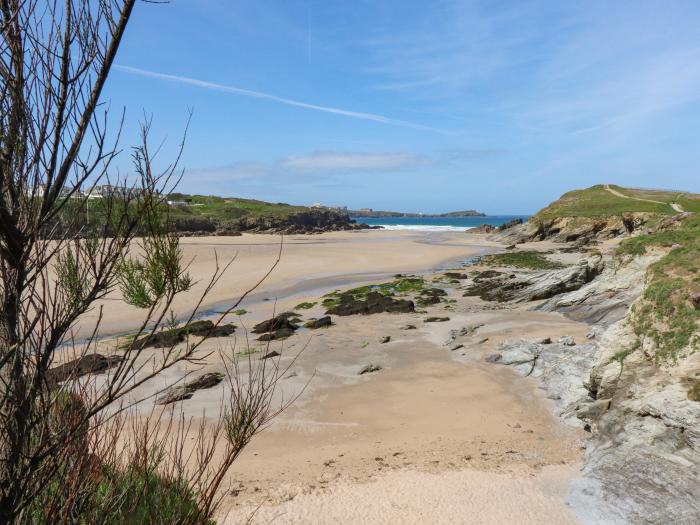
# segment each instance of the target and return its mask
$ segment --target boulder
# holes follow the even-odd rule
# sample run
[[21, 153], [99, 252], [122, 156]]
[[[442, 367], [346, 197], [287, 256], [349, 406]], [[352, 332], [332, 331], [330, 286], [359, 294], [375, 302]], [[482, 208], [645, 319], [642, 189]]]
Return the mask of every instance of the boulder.
[[445, 272], [443, 275], [448, 278], [452, 279], [463, 280], [468, 278], [468, 274], [459, 272]]
[[445, 322], [450, 320], [450, 318], [448, 317], [438, 317], [432, 316], [434, 317], [429, 317], [424, 320], [425, 323], [440, 322]]
[[317, 319], [310, 320], [303, 324], [305, 328], [314, 329], [322, 328], [331, 326], [333, 324], [330, 316], [324, 316]]
[[198, 320], [181, 327], [163, 330], [149, 334], [135, 341], [129, 345], [129, 350], [136, 350], [150, 347], [161, 348], [168, 348], [184, 341], [190, 335], [205, 337], [224, 337], [232, 335], [236, 329], [235, 324], [215, 325], [211, 320]]
[[557, 343], [567, 346], [574, 346], [577, 344], [576, 343], [573, 337], [571, 336], [566, 335], [561, 337], [557, 340]]
[[377, 365], [369, 364], [365, 366], [358, 372], [358, 375], [363, 375], [369, 373], [373, 373], [382, 370], [382, 367]]
[[258, 341], [269, 341], [286, 339], [295, 333], [296, 327], [292, 328], [287, 327], [283, 327], [276, 330], [262, 334], [258, 339]]
[[298, 322], [299, 315], [293, 312], [285, 312], [263, 322], [256, 324], [251, 331], [257, 334], [263, 334], [276, 331], [283, 329], [294, 331], [298, 328]]
[[173, 403], [182, 400], [191, 398], [194, 392], [198, 390], [211, 388], [219, 384], [223, 380], [224, 375], [220, 373], [206, 373], [193, 380], [184, 384], [168, 389], [162, 396], [157, 399], [157, 404], [163, 405]]
[[47, 375], [47, 380], [51, 385], [65, 381], [70, 378], [77, 378], [87, 374], [101, 373], [118, 364], [124, 359], [120, 356], [105, 356], [101, 354], [89, 354], [49, 369]]
[[689, 295], [689, 299], [696, 309], [700, 309], [700, 292], [691, 292]]
[[488, 234], [496, 231], [496, 227], [490, 224], [484, 224], [479, 226], [470, 228], [464, 231], [467, 233], [474, 234]]
[[379, 339], [379, 343], [381, 344], [385, 344], [391, 341], [391, 336], [384, 336]]

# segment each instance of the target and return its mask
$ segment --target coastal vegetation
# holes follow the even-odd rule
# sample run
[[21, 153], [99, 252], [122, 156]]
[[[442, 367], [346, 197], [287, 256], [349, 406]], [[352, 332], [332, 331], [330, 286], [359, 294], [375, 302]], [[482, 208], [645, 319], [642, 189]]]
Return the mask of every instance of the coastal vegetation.
[[700, 310], [696, 299], [700, 294], [700, 217], [696, 214], [648, 234], [632, 237], [623, 241], [617, 251], [620, 256], [642, 255], [653, 249], [668, 251], [658, 262], [651, 265], [647, 273], [647, 282], [642, 302], [635, 306], [632, 319], [637, 336], [642, 340], [649, 338], [654, 342], [655, 350], [654, 356], [658, 360], [676, 360], [680, 351], [686, 349], [691, 352], [700, 348], [700, 335], [697, 330], [700, 325]]
[[266, 217], [285, 218], [292, 214], [308, 210], [308, 207], [279, 203], [271, 203], [258, 200], [216, 196], [193, 195], [174, 192], [167, 195], [170, 203], [170, 217], [174, 220], [197, 217], [220, 221], [224, 221], [246, 217]]
[[421, 277], [400, 277], [392, 281], [378, 284], [372, 284], [354, 288], [344, 291], [336, 290], [324, 295], [322, 301], [322, 305], [327, 309], [331, 309], [339, 305], [341, 296], [350, 296], [357, 300], [366, 300], [369, 294], [375, 292], [389, 297], [398, 296], [404, 296], [422, 291], [426, 285], [425, 279]]
[[300, 309], [304, 310], [313, 308], [317, 303], [318, 302], [303, 302], [298, 304], [293, 308], [296, 310]]
[[565, 266], [559, 262], [548, 259], [544, 253], [535, 251], [515, 251], [484, 256], [479, 262], [485, 266], [504, 267], [509, 267], [538, 270], [546, 270], [563, 268]]
[[[225, 373], [205, 374], [176, 391], [150, 383], [162, 373], [199, 362], [198, 350], [209, 337], [231, 335], [236, 328], [221, 321], [239, 307], [240, 300], [211, 320], [194, 320], [231, 261], [220, 261], [191, 300], [192, 309], [179, 327], [173, 303], [194, 286], [177, 237], [170, 227], [172, 206], [164, 196], [174, 192], [185, 137], [168, 163], [154, 163], [150, 119], [140, 122], [138, 141], [131, 149], [130, 180], [118, 176], [114, 163], [122, 150], [115, 142], [122, 132], [120, 117], [110, 123], [109, 105], [103, 100], [103, 91], [137, 0], [113, 2], [72, 1], [59, 4], [27, 0], [7, 0], [0, 9], [2, 82], [0, 86], [0, 165], [2, 188], [0, 203], [0, 522], [4, 524], [93, 523], [168, 523], [209, 525], [222, 497], [220, 489], [224, 476], [252, 437], [285, 406], [272, 408], [272, 397], [281, 369], [261, 363], [249, 363], [244, 383], [234, 347], [220, 354]], [[188, 418], [139, 413], [138, 403], [159, 400], [163, 392], [181, 400], [193, 390], [217, 384], [226, 378], [228, 389], [221, 389], [220, 418], [206, 424]], [[109, 349], [108, 356], [96, 353], [108, 296], [141, 313], [124, 346]], [[282, 206], [247, 201], [234, 204], [248, 213], [281, 213]], [[156, 387], [145, 396], [138, 390], [146, 384]], [[83, 377], [94, 372], [103, 374], [96, 382]], [[98, 310], [93, 326], [84, 315]], [[82, 329], [87, 334], [79, 340], [75, 333]]]

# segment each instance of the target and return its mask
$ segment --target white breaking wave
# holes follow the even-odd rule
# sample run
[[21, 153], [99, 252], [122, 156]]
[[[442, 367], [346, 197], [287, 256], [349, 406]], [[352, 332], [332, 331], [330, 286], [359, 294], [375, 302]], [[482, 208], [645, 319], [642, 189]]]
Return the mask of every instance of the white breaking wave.
[[463, 231], [474, 228], [470, 226], [456, 226], [434, 225], [414, 225], [392, 224], [381, 224], [382, 227], [387, 230], [406, 230], [429, 231]]

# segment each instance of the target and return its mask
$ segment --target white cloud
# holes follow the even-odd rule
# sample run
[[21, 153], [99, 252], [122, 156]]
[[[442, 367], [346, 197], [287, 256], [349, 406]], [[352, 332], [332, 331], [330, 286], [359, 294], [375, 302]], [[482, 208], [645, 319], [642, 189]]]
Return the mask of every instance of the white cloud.
[[394, 171], [427, 165], [433, 162], [429, 159], [409, 153], [379, 153], [322, 151], [313, 153], [309, 155], [291, 156], [280, 162], [281, 167], [295, 170], [308, 171], [330, 171], [334, 172], [361, 171]]
[[443, 134], [450, 134], [446, 131], [436, 128], [372, 113], [353, 111], [335, 107], [318, 105], [282, 97], [262, 92], [211, 82], [184, 76], [161, 73], [123, 65], [115, 65], [114, 67], [126, 73], [189, 85], [211, 90], [248, 97], [267, 100], [286, 105], [328, 113], [352, 118], [403, 127], [435, 132]]

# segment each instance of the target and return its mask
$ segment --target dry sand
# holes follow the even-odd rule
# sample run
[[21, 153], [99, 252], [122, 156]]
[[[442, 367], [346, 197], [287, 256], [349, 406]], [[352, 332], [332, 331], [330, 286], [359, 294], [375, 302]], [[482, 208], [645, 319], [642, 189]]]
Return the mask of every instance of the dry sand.
[[[551, 416], [550, 401], [543, 398], [534, 380], [520, 378], [506, 368], [483, 362], [499, 341], [516, 338], [556, 337], [566, 334], [582, 340], [587, 327], [556, 314], [529, 311], [521, 306], [487, 305], [477, 298], [463, 297], [458, 285], [451, 288], [450, 298], [455, 302], [428, 307], [426, 313], [334, 317], [335, 326], [315, 331], [301, 329], [294, 336], [270, 347], [281, 352], [280, 365], [292, 367], [277, 391], [276, 401], [301, 393], [300, 398], [249, 445], [224, 482], [226, 493], [219, 517], [221, 524], [258, 523], [574, 523], [574, 518], [563, 501], [570, 481], [576, 476], [582, 433], [563, 426]], [[153, 384], [135, 393], [140, 396], [176, 382], [189, 372], [224, 371], [216, 352], [238, 352], [258, 344], [245, 336], [245, 327], [305, 300], [318, 301], [320, 294], [359, 283], [380, 282], [396, 273], [423, 272], [458, 262], [494, 246], [480, 236], [457, 233], [393, 232], [370, 231], [287, 238], [282, 263], [260, 289], [243, 304], [251, 313], [229, 319], [241, 326], [235, 337], [205, 341], [201, 353], [215, 351], [203, 366], [183, 365], [172, 368]], [[197, 255], [191, 271], [200, 279], [213, 267], [212, 247], [216, 246], [220, 256], [239, 255], [228, 277], [210, 301], [211, 306], [230, 304], [249, 282], [262, 275], [277, 256], [278, 239], [268, 236], [184, 239], [185, 255]], [[216, 418], [227, 384], [197, 392], [178, 407], [186, 416]], [[137, 312], [111, 300], [109, 321], [103, 332], [129, 330], [137, 320]], [[181, 316], [191, 308], [193, 292], [176, 305]], [[370, 363], [383, 367], [379, 372], [358, 376], [359, 368]], [[483, 324], [468, 335], [451, 338], [451, 331]], [[424, 323], [429, 315], [448, 315], [449, 323]], [[323, 314], [318, 306], [301, 312], [305, 319]], [[388, 344], [378, 342], [383, 335], [392, 337]], [[144, 402], [145, 411], [153, 405], [153, 400]], [[259, 360], [261, 349], [251, 356]]]
[[[233, 261], [224, 277], [204, 301], [203, 309], [218, 309], [228, 306], [263, 277], [275, 263], [281, 250], [281, 259], [274, 271], [246, 300], [246, 307], [263, 300], [301, 300], [306, 296], [316, 297], [320, 292], [357, 283], [370, 282], [403, 272], [428, 271], [440, 266], [466, 259], [496, 245], [479, 236], [457, 233], [368, 230], [292, 236], [246, 234], [236, 237], [194, 237], [181, 239], [183, 259], [190, 264], [189, 271], [196, 284], [189, 293], [178, 296], [173, 309], [182, 316], [188, 315], [217, 267]], [[104, 301], [97, 304], [91, 313], [85, 316], [76, 331], [78, 336], [91, 334], [101, 304], [106, 314], [101, 325], [101, 335], [108, 335], [135, 329], [142, 317], [143, 312], [124, 304], [115, 291]]]

